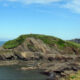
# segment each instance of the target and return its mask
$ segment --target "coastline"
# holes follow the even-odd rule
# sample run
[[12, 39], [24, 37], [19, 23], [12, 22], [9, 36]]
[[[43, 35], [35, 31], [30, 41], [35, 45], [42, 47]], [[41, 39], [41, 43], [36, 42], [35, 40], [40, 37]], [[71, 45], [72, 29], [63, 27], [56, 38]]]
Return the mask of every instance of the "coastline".
[[56, 62], [56, 63], [54, 66], [55, 60], [54, 62], [50, 62], [44, 61], [45, 62], [41, 61], [29, 61], [15, 60], [11, 60], [9, 61], [0, 61], [0, 66], [17, 66], [15, 67], [19, 66], [19, 68], [17, 69], [24, 71], [39, 70], [42, 75], [45, 75], [49, 78], [46, 80], [52, 80], [53, 77], [54, 80], [58, 79], [56, 80], [62, 80], [62, 78], [64, 78], [68, 76], [73, 73], [76, 73], [79, 69], [80, 71], [80, 64], [74, 63], [76, 62], [72, 63], [74, 62], [70, 63], [64, 62], [66, 63], [63, 62], [59, 63], [61, 62]]

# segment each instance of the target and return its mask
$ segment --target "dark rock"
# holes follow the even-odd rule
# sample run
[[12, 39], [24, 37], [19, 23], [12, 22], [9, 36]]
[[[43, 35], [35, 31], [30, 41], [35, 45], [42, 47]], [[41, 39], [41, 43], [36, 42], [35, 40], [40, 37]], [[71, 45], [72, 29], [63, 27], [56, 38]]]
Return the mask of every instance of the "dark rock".
[[50, 61], [53, 61], [55, 59], [52, 57], [48, 57], [49, 62]]

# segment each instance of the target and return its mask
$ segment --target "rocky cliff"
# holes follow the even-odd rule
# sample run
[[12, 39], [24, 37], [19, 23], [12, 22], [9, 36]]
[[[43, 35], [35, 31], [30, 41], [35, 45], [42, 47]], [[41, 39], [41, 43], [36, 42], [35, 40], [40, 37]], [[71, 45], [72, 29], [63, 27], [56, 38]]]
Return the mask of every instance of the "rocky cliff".
[[[56, 74], [55, 79], [59, 79], [71, 73], [72, 72], [74, 72], [80, 69], [80, 45], [76, 43], [69, 41], [65, 41], [55, 37], [43, 35], [31, 34], [27, 35], [23, 35], [19, 37], [16, 39], [6, 42], [0, 49], [0, 60], [8, 61], [15, 60], [19, 60], [28, 62], [29, 61], [33, 61], [32, 65], [33, 65], [38, 68], [40, 69], [44, 69], [45, 70], [44, 73], [47, 74], [51, 75], [54, 73], [55, 74]], [[24, 69], [26, 69], [25, 67]], [[38, 63], [35, 63], [36, 62]], [[51, 73], [52, 71], [52, 74]]]

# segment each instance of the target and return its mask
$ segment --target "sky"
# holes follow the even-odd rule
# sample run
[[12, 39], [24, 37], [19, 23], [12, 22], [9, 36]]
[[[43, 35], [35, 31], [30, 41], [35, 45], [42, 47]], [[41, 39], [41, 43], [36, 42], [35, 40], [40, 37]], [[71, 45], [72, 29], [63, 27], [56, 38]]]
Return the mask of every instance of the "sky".
[[0, 0], [0, 41], [9, 40], [13, 39], [19, 36], [19, 35], [26, 34], [32, 34], [30, 33], [37, 34], [42, 34], [55, 36], [60, 38], [66, 40], [77, 38], [80, 38], [80, 0]]

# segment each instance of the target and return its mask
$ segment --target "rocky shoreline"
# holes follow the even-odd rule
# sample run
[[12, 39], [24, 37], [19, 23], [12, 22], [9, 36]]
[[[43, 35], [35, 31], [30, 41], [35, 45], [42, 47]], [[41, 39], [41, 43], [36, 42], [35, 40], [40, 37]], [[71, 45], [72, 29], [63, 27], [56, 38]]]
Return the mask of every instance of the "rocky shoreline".
[[74, 61], [69, 63], [70, 62], [67, 62], [63, 63], [65, 62], [60, 62], [56, 61], [56, 65], [54, 60], [53, 62], [47, 61], [42, 62], [44, 61], [25, 61], [17, 60], [13, 60], [11, 61], [0, 61], [0, 66], [10, 66], [17, 65], [15, 66], [19, 65], [17, 66], [21, 65], [20, 69], [23, 70], [27, 71], [28, 70], [37, 70], [35, 69], [39, 70], [43, 70], [41, 72], [41, 74], [47, 75], [48, 77], [48, 79], [46, 80], [62, 80], [62, 77], [64, 79], [68, 76], [73, 73], [76, 73], [79, 69], [80, 71], [80, 64], [78, 61], [77, 63], [75, 62]]

